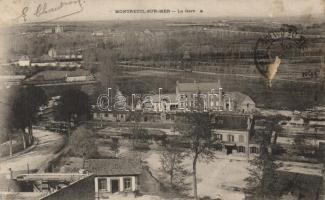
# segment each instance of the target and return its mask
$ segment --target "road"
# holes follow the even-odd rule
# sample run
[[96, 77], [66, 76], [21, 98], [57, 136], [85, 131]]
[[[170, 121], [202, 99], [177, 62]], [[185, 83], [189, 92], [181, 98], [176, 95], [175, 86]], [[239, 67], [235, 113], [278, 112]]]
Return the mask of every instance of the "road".
[[6, 177], [10, 174], [9, 169], [10, 167], [13, 171], [14, 177], [18, 173], [26, 173], [27, 169], [27, 163], [30, 171], [36, 171], [43, 167], [61, 150], [65, 143], [65, 139], [64, 136], [51, 132], [43, 130], [34, 130], [34, 136], [39, 143], [31, 150], [23, 154], [4, 160], [0, 162], [0, 190], [6, 187], [8, 181]]

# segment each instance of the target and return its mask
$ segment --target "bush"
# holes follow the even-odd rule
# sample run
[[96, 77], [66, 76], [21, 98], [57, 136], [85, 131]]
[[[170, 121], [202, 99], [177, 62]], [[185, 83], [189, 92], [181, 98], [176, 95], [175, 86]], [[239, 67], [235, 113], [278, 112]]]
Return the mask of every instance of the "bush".
[[71, 153], [76, 156], [81, 157], [85, 156], [85, 158], [93, 158], [98, 155], [97, 148], [97, 147], [95, 143], [95, 135], [92, 129], [90, 129], [85, 126], [80, 126], [73, 132], [71, 137], [70, 140]]

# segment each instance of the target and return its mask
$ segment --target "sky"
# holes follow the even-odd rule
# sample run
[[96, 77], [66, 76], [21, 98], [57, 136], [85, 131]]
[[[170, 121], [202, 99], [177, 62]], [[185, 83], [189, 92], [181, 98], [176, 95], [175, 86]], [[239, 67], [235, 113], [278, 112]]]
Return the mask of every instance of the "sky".
[[[72, 21], [103, 20], [119, 20], [148, 19], [161, 19], [183, 17], [275, 17], [282, 17], [303, 16], [316, 17], [325, 16], [325, 0], [0, 0], [0, 24], [33, 22], [53, 20]], [[139, 9], [143, 10], [154, 9], [168, 9], [176, 12], [168, 13], [141, 13], [132, 14], [122, 13], [116, 13], [116, 10], [128, 10], [131, 9]], [[51, 11], [45, 13], [38, 12], [39, 16], [37, 16], [37, 7], [40, 12], [40, 10]], [[185, 13], [185, 9], [196, 11], [193, 13]], [[183, 10], [183, 13], [178, 13], [178, 10]], [[24, 18], [20, 17], [24, 13]], [[27, 7], [27, 10], [23, 10]]]

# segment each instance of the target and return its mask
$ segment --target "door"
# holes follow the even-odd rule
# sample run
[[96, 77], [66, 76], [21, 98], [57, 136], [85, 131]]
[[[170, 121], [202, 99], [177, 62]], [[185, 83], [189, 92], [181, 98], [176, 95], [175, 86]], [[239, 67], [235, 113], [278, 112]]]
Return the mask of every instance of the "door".
[[226, 146], [227, 154], [227, 155], [232, 154], [232, 147], [228, 146]]
[[119, 191], [119, 180], [111, 180], [111, 189], [112, 193], [115, 193]]

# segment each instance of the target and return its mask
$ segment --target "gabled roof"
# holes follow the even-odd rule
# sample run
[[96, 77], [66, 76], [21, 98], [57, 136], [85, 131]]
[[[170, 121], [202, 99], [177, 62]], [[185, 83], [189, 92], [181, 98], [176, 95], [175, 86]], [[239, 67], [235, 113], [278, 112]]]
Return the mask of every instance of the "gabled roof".
[[122, 159], [117, 158], [115, 159], [92, 159], [86, 160], [85, 165], [85, 169], [98, 176], [107, 176], [128, 175], [137, 175], [141, 174], [142, 170], [142, 168], [141, 163], [139, 159], [121, 158]]
[[216, 93], [218, 89], [222, 87], [221, 86], [220, 81], [216, 82], [212, 82], [192, 83], [178, 83], [177, 85], [179, 92], [204, 92], [211, 91], [211, 89], [215, 89], [215, 91]]
[[25, 55], [24, 55], [20, 57], [19, 61], [29, 61], [30, 60], [29, 56]]

